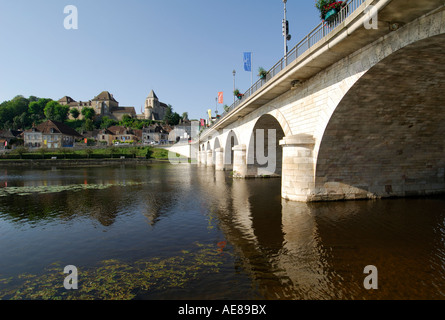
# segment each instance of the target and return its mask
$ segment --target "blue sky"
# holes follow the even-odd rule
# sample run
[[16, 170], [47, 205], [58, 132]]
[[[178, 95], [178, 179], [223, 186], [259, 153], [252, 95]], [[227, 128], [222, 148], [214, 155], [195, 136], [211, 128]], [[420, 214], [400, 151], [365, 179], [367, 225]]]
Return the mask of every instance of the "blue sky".
[[[236, 85], [242, 93], [251, 86], [251, 74], [243, 70], [243, 52], [253, 52], [254, 83], [258, 67], [271, 68], [283, 55], [283, 40], [281, 26], [283, 15], [283, 0], [228, 0], [222, 1], [184, 0], [40, 0], [0, 0], [0, 101], [9, 100], [17, 95], [45, 97], [57, 100], [66, 95], [78, 101], [88, 101], [104, 90], [110, 91], [122, 106], [134, 106], [139, 114], [147, 96], [153, 88], [161, 101], [172, 105], [174, 110], [180, 114], [188, 112], [190, 118], [205, 118], [208, 108], [215, 110], [215, 99], [219, 91], [224, 91], [224, 103], [230, 105], [233, 101], [233, 80], [232, 69], [236, 70]], [[287, 12], [292, 38], [289, 42], [289, 49], [293, 47], [320, 22], [314, 0], [287, 0]], [[78, 10], [78, 30], [65, 30], [63, 23], [66, 16], [63, 11], [66, 5], [75, 5]], [[222, 105], [218, 105], [218, 110], [222, 112]]]

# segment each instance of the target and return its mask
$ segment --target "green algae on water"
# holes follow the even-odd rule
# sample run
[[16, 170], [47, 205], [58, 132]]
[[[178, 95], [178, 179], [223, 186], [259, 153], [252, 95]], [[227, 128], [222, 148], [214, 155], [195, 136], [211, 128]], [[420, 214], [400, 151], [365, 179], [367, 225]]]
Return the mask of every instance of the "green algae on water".
[[105, 189], [116, 186], [120, 186], [122, 187], [136, 185], [140, 185], [143, 183], [137, 182], [126, 182], [124, 183], [118, 183], [96, 184], [75, 184], [71, 185], [37, 186], [8, 187], [0, 188], [0, 197], [11, 195], [17, 195], [21, 196], [35, 194], [41, 194], [56, 193], [66, 191], [73, 191], [73, 192], [90, 189]]
[[48, 267], [42, 275], [23, 274], [15, 278], [0, 279], [0, 283], [6, 284], [17, 283], [4, 290], [0, 288], [0, 300], [130, 300], [147, 293], [160, 292], [167, 289], [176, 288], [183, 288], [189, 283], [206, 274], [218, 273], [224, 258], [214, 245], [205, 245], [197, 243], [195, 250], [182, 250], [178, 255], [166, 258], [152, 258], [148, 260], [140, 260], [130, 263], [114, 259], [104, 260], [95, 268], [78, 267], [78, 290], [68, 290], [64, 288], [63, 282], [67, 274], [63, 273], [64, 266], [59, 263], [54, 263]]

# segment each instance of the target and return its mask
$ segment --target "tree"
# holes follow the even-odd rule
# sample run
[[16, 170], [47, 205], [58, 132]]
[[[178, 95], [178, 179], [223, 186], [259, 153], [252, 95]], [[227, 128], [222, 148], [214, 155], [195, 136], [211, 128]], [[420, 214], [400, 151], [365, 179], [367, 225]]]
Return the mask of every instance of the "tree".
[[94, 118], [96, 114], [94, 109], [90, 107], [84, 107], [81, 112], [85, 119], [88, 119], [92, 120]]
[[108, 147], [108, 151], [109, 153], [111, 158], [114, 158], [114, 154], [117, 154], [119, 151], [119, 149], [113, 146], [112, 145], [109, 149]]
[[90, 158], [91, 154], [95, 153], [94, 152], [92, 148], [88, 148], [84, 150], [84, 152], [87, 156], [88, 160]]
[[40, 105], [37, 101], [36, 101], [29, 103], [28, 112], [31, 114], [43, 114], [43, 113], [44, 105], [42, 109]]
[[179, 122], [181, 118], [179, 114], [175, 112], [173, 112], [173, 107], [169, 104], [167, 107], [167, 109], [163, 120], [164, 120], [166, 124], [172, 125], [176, 125], [180, 123]]
[[47, 150], [47, 149], [42, 147], [42, 148], [39, 149], [39, 153], [42, 155], [42, 159], [45, 159], [45, 154]]
[[121, 121], [121, 125], [123, 125], [125, 127], [132, 127], [133, 123], [133, 118], [130, 116], [126, 114], [124, 115], [123, 116]]
[[117, 122], [116, 121], [112, 119], [107, 116], [103, 116], [101, 119], [101, 121], [100, 125], [99, 125], [101, 129], [106, 129], [112, 126], [117, 124]]
[[19, 158], [22, 159], [23, 154], [29, 151], [28, 150], [26, 147], [16, 147], [18, 148], [14, 149], [13, 153], [17, 154], [21, 157]]
[[165, 123], [169, 124], [170, 123], [173, 112], [173, 109], [171, 105], [169, 104], [168, 103], [167, 107], [164, 117], [164, 119], [163, 119]]
[[74, 108], [73, 108], [69, 110], [69, 112], [74, 119], [77, 119], [79, 117], [80, 113], [78, 109]]
[[[47, 104], [53, 100], [45, 98], [41, 98], [36, 101], [31, 101], [29, 105], [28, 108], [28, 113], [35, 116], [32, 118], [39, 119], [43, 119], [45, 118], [44, 109]], [[31, 100], [31, 96], [30, 99]]]
[[67, 120], [70, 108], [69, 106], [65, 105], [60, 105], [56, 106], [56, 115], [55, 120], [61, 122], [63, 122]]
[[47, 103], [44, 109], [44, 114], [46, 118], [50, 120], [54, 120], [54, 119], [56, 115], [56, 105], [59, 104], [55, 101], [49, 101], [51, 102]]
[[182, 120], [185, 120], [183, 121], [188, 120], [188, 112], [184, 112], [182, 115]]
[[63, 122], [67, 119], [69, 110], [69, 106], [65, 105], [61, 105], [56, 101], [51, 101], [46, 104], [46, 105], [44, 109], [44, 114], [47, 119], [56, 121]]
[[25, 112], [21, 113], [23, 114], [14, 117], [13, 120], [12, 129], [23, 129], [27, 127], [31, 124], [30, 121], [31, 121], [27, 113]]
[[[9, 129], [14, 127], [14, 118], [23, 114], [27, 112], [29, 103], [28, 99], [24, 98], [24, 97], [20, 95], [15, 97], [9, 101], [5, 101], [0, 104], [0, 123], [4, 129]], [[16, 123], [16, 125], [18, 121], [18, 117]]]
[[94, 128], [94, 123], [92, 119], [86, 119], [83, 125], [83, 130], [86, 131], [90, 131], [94, 130], [95, 126]]

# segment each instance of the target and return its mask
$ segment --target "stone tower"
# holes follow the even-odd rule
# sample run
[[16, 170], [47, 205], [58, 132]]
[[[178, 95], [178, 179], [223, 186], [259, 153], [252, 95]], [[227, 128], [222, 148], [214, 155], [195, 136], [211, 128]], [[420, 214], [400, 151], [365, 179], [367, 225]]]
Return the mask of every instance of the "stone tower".
[[153, 90], [152, 90], [146, 99], [145, 104], [145, 119], [149, 120], [153, 120], [154, 118], [153, 111], [158, 109], [160, 104], [158, 98], [154, 92]]

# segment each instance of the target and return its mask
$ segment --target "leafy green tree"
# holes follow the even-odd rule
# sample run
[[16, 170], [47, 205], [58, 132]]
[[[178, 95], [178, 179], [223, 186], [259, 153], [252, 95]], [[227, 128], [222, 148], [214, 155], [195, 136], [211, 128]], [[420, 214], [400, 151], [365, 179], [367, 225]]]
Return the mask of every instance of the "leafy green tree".
[[94, 109], [90, 107], [84, 107], [81, 111], [81, 113], [84, 117], [84, 119], [88, 119], [92, 120], [95, 116], [96, 114]]
[[27, 112], [23, 112], [21, 115], [15, 116], [13, 120], [12, 129], [23, 129], [31, 125], [31, 120]]
[[56, 116], [55, 120], [60, 122], [64, 122], [67, 120], [70, 108], [69, 106], [65, 105], [61, 105], [59, 104], [56, 108]]
[[134, 122], [132, 117], [128, 115], [123, 115], [121, 122], [120, 122], [122, 126], [131, 128], [132, 127]]
[[55, 120], [57, 113], [56, 114], [56, 109], [59, 104], [57, 101], [49, 101], [44, 108], [44, 114], [47, 119], [51, 120]]
[[61, 105], [56, 101], [51, 101], [46, 104], [46, 105], [44, 109], [44, 114], [47, 119], [56, 121], [63, 122], [67, 119], [69, 110], [69, 106], [65, 105]]
[[28, 152], [28, 149], [25, 147], [21, 147], [23, 146], [19, 147], [18, 147], [15, 149], [13, 151], [14, 154], [18, 154], [20, 157], [21, 160], [23, 156], [23, 154], [24, 154]]
[[112, 146], [108, 148], [108, 152], [109, 152], [111, 158], [114, 158], [114, 155], [118, 153], [119, 153], [119, 149], [113, 146]]
[[103, 116], [99, 125], [101, 129], [106, 129], [114, 125], [118, 124], [118, 122], [112, 119], [107, 116]]
[[95, 126], [94, 127], [94, 123], [92, 119], [86, 119], [83, 125], [83, 130], [86, 131], [90, 131], [94, 130]]
[[70, 109], [69, 112], [74, 119], [77, 119], [80, 115], [80, 113], [78, 109], [74, 108], [72, 109]]
[[41, 98], [35, 101], [31, 101], [28, 107], [28, 113], [32, 115], [35, 115], [34, 119], [43, 119], [45, 118], [44, 109], [47, 104], [53, 100], [45, 98]]
[[43, 112], [44, 106], [42, 109], [40, 105], [37, 101], [34, 101], [29, 104], [28, 111], [31, 114], [42, 114]]
[[[15, 97], [9, 101], [5, 101], [0, 104], [0, 125], [5, 129], [9, 129], [14, 127], [14, 118], [23, 114], [27, 112], [29, 100], [20, 95]], [[16, 118], [15, 125], [19, 122], [19, 118]]]
[[87, 156], [87, 158], [90, 158], [91, 154], [95, 153], [94, 152], [92, 148], [86, 148], [84, 151], [84, 152]]
[[163, 120], [164, 120], [165, 123], [171, 125], [175, 125], [179, 124], [181, 117], [179, 114], [173, 111], [173, 107], [170, 105], [168, 105], [167, 108], [165, 115]]

